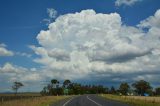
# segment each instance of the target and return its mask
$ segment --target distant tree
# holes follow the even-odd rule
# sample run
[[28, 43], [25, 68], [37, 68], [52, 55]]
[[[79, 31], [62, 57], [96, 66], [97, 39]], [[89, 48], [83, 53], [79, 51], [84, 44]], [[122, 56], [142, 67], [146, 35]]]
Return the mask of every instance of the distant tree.
[[121, 83], [121, 84], [119, 88], [120, 93], [124, 94], [122, 95], [127, 95], [128, 90], [129, 92], [130, 85], [129, 87], [128, 83]]
[[25, 86], [20, 82], [14, 82], [13, 87], [12, 85], [12, 89], [15, 91], [15, 95], [17, 95], [18, 89], [22, 87], [23, 86]]
[[50, 95], [54, 94], [54, 92], [52, 84], [48, 84], [46, 88], [47, 88], [48, 92], [48, 95]]
[[59, 83], [59, 81], [55, 79], [52, 79], [51, 82], [53, 84]]
[[59, 81], [55, 79], [52, 79], [48, 85], [44, 87], [42, 91], [40, 92], [42, 96], [43, 95], [62, 95], [63, 93], [63, 88], [61, 87], [59, 87]]
[[98, 87], [97, 85], [97, 89], [98, 93], [106, 93], [106, 90], [108, 90], [101, 85], [99, 85]]
[[109, 88], [107, 87], [105, 87], [105, 93], [108, 94], [109, 92]]
[[144, 93], [147, 93], [147, 91], [152, 89], [152, 86], [151, 88], [150, 83], [143, 80], [139, 80], [141, 81], [138, 81], [132, 84], [132, 86], [137, 90], [135, 90], [139, 95], [144, 96]]
[[47, 95], [48, 91], [47, 93], [47, 87], [45, 86], [41, 92], [39, 93], [43, 96]]
[[59, 81], [55, 79], [53, 79], [52, 78], [51, 83], [54, 87], [54, 88], [58, 88], [59, 86]]
[[116, 92], [115, 88], [113, 87], [115, 86], [112, 86], [109, 92], [112, 94], [115, 94]]
[[52, 79], [51, 81], [52, 87], [50, 91], [52, 95], [60, 95], [61, 93], [60, 94], [61, 90], [59, 87], [59, 81], [56, 79]]
[[155, 94], [153, 90], [152, 89], [148, 89], [149, 90], [145, 90], [147, 91], [145, 92], [151, 96], [153, 96]]
[[74, 94], [83, 94], [83, 92], [81, 84], [75, 83], [73, 85], [73, 90]]
[[68, 88], [69, 86], [70, 83], [71, 85], [71, 81], [67, 79], [67, 81], [66, 79], [63, 83], [63, 86]]
[[[49, 86], [44, 87], [42, 91], [41, 92], [42, 95], [61, 95], [65, 94], [70, 95], [78, 94], [76, 95], [81, 94], [93, 94], [108, 93], [108, 88], [104, 87], [101, 85], [91, 85], [93, 86], [89, 85], [82, 85], [78, 83], [71, 83], [71, 81], [70, 80], [66, 80], [63, 82], [63, 86], [61, 86], [57, 88], [53, 87], [53, 85], [58, 83], [59, 85], [59, 82], [57, 80], [53, 79], [50, 84], [47, 85]], [[114, 89], [113, 92], [116, 92]]]
[[160, 87], [159, 87], [155, 89], [155, 91], [156, 95], [160, 95]]

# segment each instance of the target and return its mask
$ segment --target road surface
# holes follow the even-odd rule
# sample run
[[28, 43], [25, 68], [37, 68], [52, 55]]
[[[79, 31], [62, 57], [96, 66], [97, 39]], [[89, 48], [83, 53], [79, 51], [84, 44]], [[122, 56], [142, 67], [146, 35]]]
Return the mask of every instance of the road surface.
[[129, 105], [116, 101], [110, 100], [100, 97], [96, 95], [80, 95], [82, 96], [78, 96], [72, 97], [68, 99], [58, 102], [53, 105], [49, 105], [52, 106], [129, 106]]

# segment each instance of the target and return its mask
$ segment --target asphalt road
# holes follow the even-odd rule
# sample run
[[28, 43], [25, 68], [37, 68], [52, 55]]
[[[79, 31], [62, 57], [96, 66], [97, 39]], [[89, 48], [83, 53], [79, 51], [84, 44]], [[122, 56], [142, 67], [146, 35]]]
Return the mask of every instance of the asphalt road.
[[100, 97], [96, 95], [82, 95], [80, 96], [76, 96], [62, 101], [58, 102], [53, 105], [49, 105], [52, 106], [129, 106], [129, 105], [116, 101], [110, 100]]

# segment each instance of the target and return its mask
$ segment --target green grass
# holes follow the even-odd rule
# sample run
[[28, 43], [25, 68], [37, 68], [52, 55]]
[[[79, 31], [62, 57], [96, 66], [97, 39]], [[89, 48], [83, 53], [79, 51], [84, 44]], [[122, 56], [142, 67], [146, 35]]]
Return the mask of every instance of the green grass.
[[104, 94], [99, 95], [101, 96], [108, 99], [113, 100], [114, 100], [126, 103], [126, 104], [130, 104], [132, 106], [160, 106], [160, 97], [147, 97], [133, 96], [120, 96], [116, 95]]

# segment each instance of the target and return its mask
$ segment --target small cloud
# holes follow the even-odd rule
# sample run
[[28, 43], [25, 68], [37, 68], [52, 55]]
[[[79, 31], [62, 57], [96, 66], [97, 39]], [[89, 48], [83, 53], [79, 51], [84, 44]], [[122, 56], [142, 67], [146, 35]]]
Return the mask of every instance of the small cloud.
[[121, 5], [131, 6], [138, 2], [143, 1], [141, 0], [116, 0], [115, 2], [115, 6], [123, 6]]
[[3, 43], [2, 44], [1, 42], [0, 47], [7, 47], [7, 45]]
[[30, 58], [32, 55], [27, 53], [21, 52], [16, 52], [16, 56], [17, 55]]
[[53, 19], [57, 17], [57, 11], [56, 10], [52, 8], [48, 8], [47, 11], [47, 12], [49, 16], [49, 18]]
[[46, 22], [46, 25], [48, 25], [56, 18], [58, 13], [55, 9], [51, 8], [47, 8], [47, 10], [48, 18], [43, 19], [43, 22]]
[[136, 25], [140, 28], [149, 28], [153, 27], [156, 28], [160, 28], [160, 20], [159, 22], [160, 18], [160, 9], [158, 9], [153, 16], [151, 16], [146, 19], [141, 21], [140, 24]]
[[3, 42], [1, 45], [0, 43], [0, 56], [13, 56], [15, 54], [11, 51], [6, 49], [7, 45], [6, 46]]

